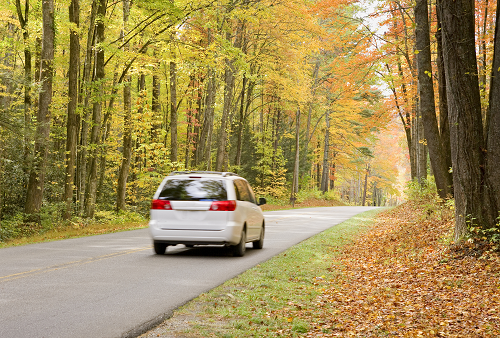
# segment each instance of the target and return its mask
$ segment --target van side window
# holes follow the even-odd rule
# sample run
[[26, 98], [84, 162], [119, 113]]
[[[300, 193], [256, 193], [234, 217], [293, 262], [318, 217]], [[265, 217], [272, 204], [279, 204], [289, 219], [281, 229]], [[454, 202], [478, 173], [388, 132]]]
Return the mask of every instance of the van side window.
[[236, 199], [241, 201], [242, 200], [240, 190], [237, 184], [236, 183], [235, 181], [234, 187], [236, 196]]
[[255, 203], [253, 204], [257, 204], [257, 201], [254, 193], [250, 185], [246, 182], [245, 183], [245, 184], [247, 188], [249, 194], [249, 198], [250, 202]]
[[241, 180], [234, 180], [235, 188], [237, 191], [237, 199], [243, 201], [250, 201], [251, 203], [251, 198], [248, 190], [246, 186], [246, 182]]

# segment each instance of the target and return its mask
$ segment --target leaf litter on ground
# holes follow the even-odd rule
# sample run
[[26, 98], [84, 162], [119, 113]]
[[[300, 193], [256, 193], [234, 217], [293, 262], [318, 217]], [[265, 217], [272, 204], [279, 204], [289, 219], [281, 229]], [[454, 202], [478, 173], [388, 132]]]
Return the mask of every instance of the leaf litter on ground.
[[[500, 337], [500, 261], [498, 253], [489, 250], [476, 252], [473, 248], [455, 247], [449, 243], [453, 226], [452, 212], [444, 210], [430, 215], [417, 203], [408, 202], [392, 210], [379, 214], [375, 225], [369, 232], [359, 236], [355, 242], [344, 247], [335, 259], [334, 269], [341, 270], [336, 281], [328, 286], [316, 300], [316, 305], [314, 309], [316, 321], [310, 324], [310, 330], [303, 336], [310, 337]], [[299, 318], [304, 315], [304, 310], [289, 311], [284, 316]], [[287, 336], [287, 332], [276, 332], [282, 336]]]

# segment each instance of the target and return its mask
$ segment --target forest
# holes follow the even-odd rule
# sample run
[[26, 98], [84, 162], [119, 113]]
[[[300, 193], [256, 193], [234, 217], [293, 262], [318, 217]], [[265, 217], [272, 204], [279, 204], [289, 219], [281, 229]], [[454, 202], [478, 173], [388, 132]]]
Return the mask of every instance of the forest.
[[8, 236], [5, 223], [34, 227], [45, 219], [95, 218], [102, 211], [147, 213], [152, 195], [164, 176], [173, 170], [206, 170], [235, 172], [248, 179], [258, 194], [274, 200], [295, 201], [302, 191], [312, 191], [324, 197], [355, 205], [393, 205], [403, 200], [403, 185], [408, 180], [419, 186], [434, 186], [443, 201], [454, 201], [456, 215], [455, 238], [472, 231], [500, 240], [498, 221], [500, 205], [500, 158], [500, 108], [497, 97], [500, 84], [494, 79], [500, 68], [496, 2], [487, 0], [468, 1], [386, 0], [367, 2], [347, 0], [169, 0], [9, 0], [0, 5], [0, 202], [0, 239]]

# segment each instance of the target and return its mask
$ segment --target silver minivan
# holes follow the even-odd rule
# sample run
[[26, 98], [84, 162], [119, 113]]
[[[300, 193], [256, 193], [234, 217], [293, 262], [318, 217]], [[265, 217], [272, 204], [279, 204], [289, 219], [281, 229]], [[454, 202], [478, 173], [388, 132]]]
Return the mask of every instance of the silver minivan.
[[252, 189], [246, 180], [236, 174], [227, 172], [195, 171], [182, 171], [171, 173], [162, 181], [153, 198], [151, 206], [149, 227], [156, 254], [164, 254], [166, 249], [170, 245], [183, 244], [187, 246], [215, 244], [229, 246], [235, 256], [244, 256], [247, 242], [252, 242], [254, 248], [261, 249], [263, 245], [265, 230], [264, 217], [260, 206], [266, 203], [265, 198], [261, 198], [257, 201]]

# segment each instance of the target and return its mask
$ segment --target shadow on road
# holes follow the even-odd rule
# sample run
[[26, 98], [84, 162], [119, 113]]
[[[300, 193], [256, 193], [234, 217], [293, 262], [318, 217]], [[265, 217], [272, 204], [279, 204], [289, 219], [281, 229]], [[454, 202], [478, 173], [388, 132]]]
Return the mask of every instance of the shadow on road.
[[[233, 258], [233, 254], [231, 251], [231, 248], [223, 246], [207, 245], [208, 246], [200, 245], [202, 246], [187, 247], [183, 245], [179, 245], [175, 246], [169, 246], [166, 251], [164, 255], [153, 255], [158, 257], [171, 256], [196, 257], [229, 257]], [[257, 250], [248, 245], [247, 244], [245, 256], [254, 254], [262, 250]], [[239, 257], [234, 257], [236, 259]]]

